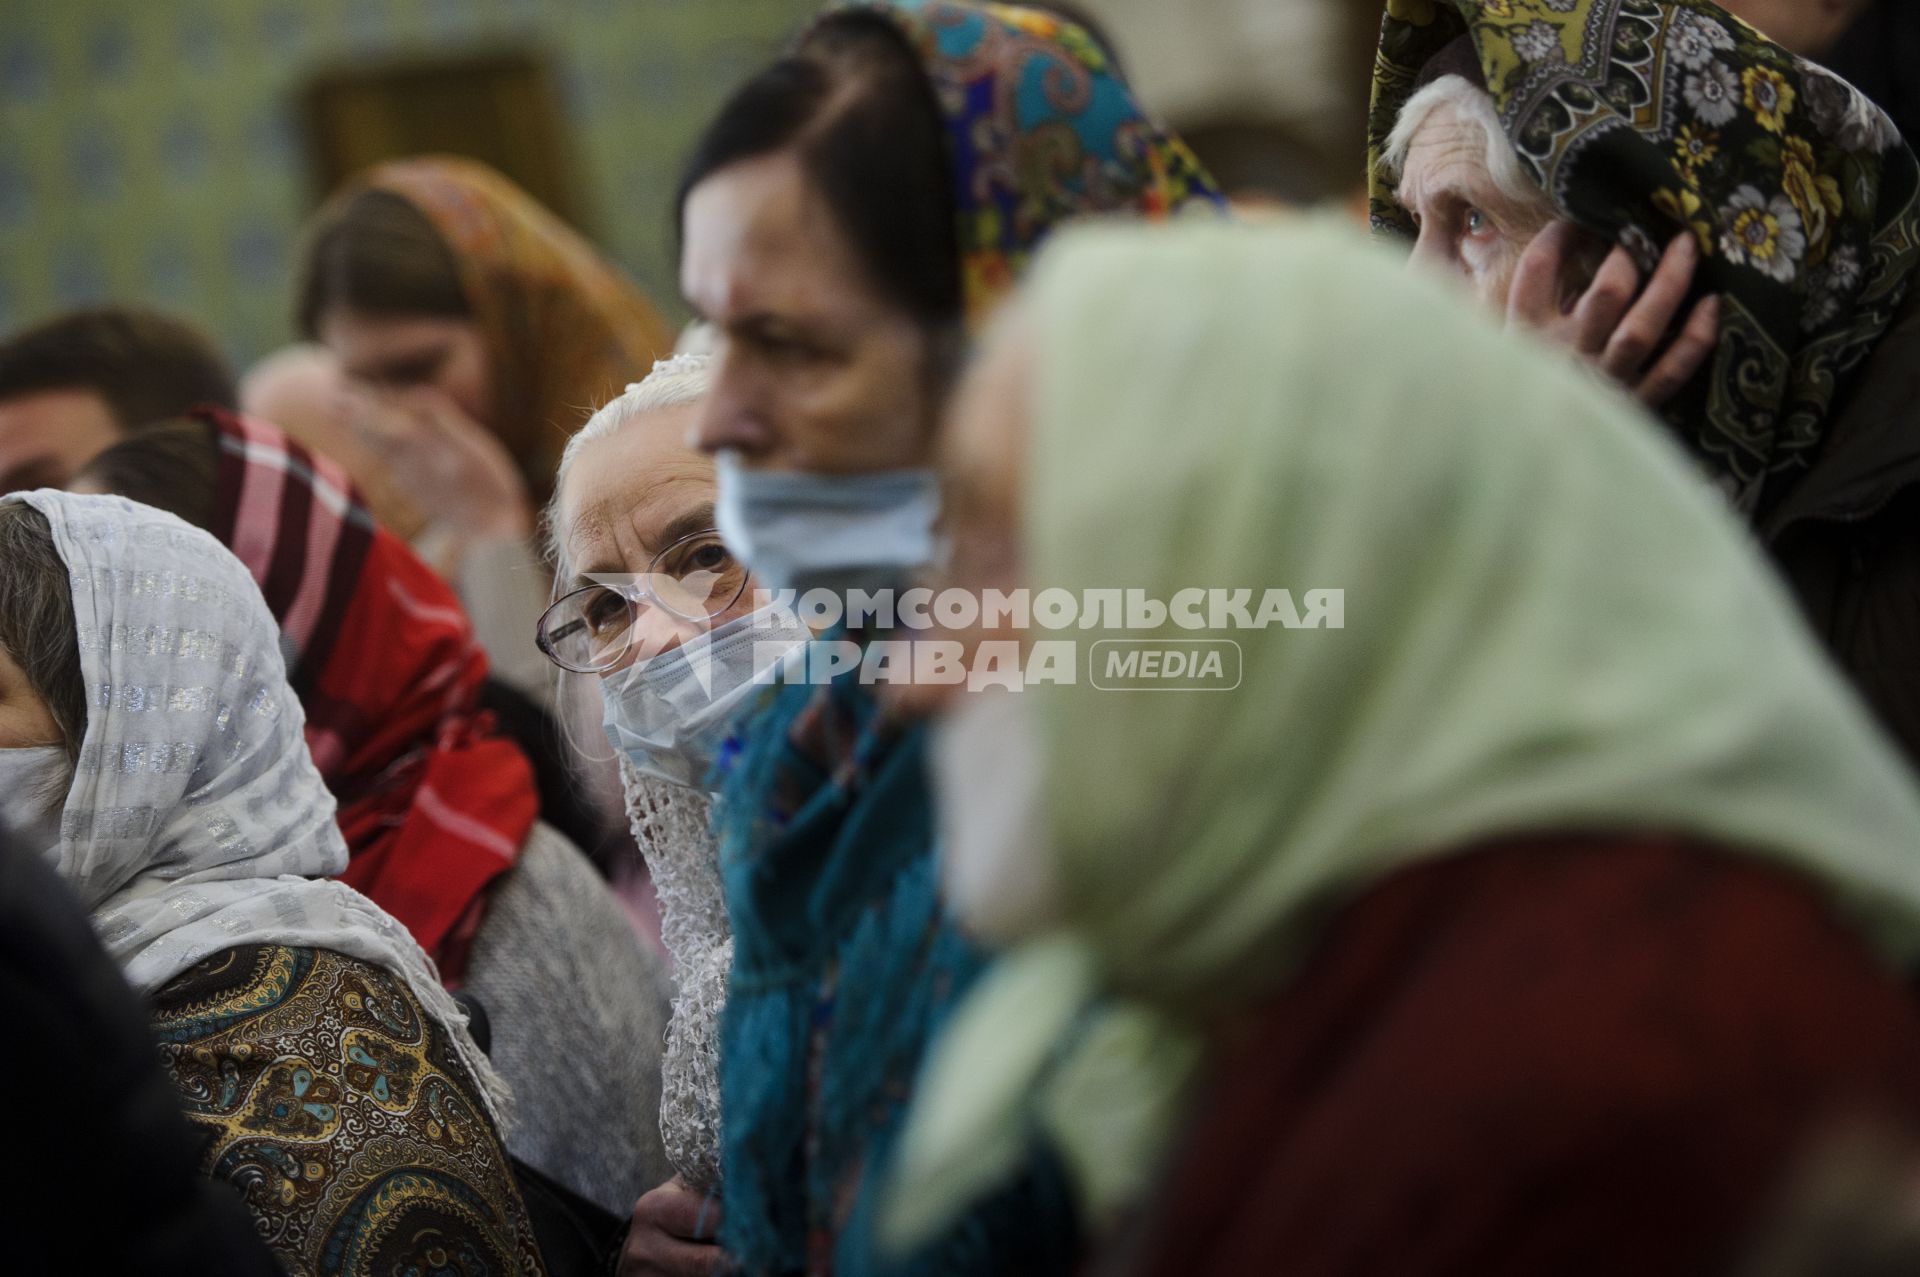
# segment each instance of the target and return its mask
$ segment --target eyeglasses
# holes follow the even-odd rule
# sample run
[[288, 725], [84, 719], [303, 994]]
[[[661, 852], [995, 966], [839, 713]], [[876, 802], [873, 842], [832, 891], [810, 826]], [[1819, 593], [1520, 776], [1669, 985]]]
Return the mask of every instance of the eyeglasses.
[[547, 608], [537, 623], [536, 642], [543, 653], [562, 669], [578, 673], [600, 673], [620, 666], [635, 639], [648, 629], [671, 630], [685, 623], [706, 622], [730, 609], [746, 589], [748, 571], [725, 547], [716, 529], [706, 529], [681, 538], [655, 556], [644, 575], [604, 574], [604, 579], [567, 593]]

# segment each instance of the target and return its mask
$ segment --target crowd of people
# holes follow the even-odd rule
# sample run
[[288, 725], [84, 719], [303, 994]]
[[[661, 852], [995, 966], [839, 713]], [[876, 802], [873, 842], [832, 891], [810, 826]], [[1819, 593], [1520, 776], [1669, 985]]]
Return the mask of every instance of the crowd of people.
[[6, 1268], [26, 1273], [979, 1275], [1100, 1273], [1418, 1277], [1455, 1273], [1867, 1277], [1920, 1265], [1920, 164], [1887, 111], [1822, 64], [1849, 7], [1671, 0], [1388, 0], [1365, 135], [1370, 232], [1331, 212], [1234, 210], [1191, 150], [1139, 103], [1104, 32], [1073, 5], [855, 0], [831, 6], [727, 98], [687, 162], [673, 207], [682, 299], [698, 319], [679, 335], [597, 249], [500, 175], [464, 158], [410, 157], [359, 177], [315, 215], [294, 283], [300, 342], [239, 377], [189, 322], [128, 305], [61, 315], [0, 340], [0, 963], [17, 1119]]

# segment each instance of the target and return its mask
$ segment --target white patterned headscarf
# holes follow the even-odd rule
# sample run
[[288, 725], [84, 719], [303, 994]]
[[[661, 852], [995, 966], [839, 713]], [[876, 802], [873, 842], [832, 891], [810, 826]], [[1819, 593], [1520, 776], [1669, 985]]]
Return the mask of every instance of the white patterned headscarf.
[[135, 988], [147, 994], [212, 954], [251, 943], [324, 948], [379, 966], [405, 980], [428, 1014], [442, 1023], [500, 1125], [508, 1116], [508, 1093], [466, 1030], [466, 1016], [442, 987], [432, 963], [402, 926], [359, 892], [326, 878], [344, 869], [349, 854], [335, 822], [335, 803], [307, 752], [302, 706], [286, 681], [276, 624], [247, 569], [213, 537], [173, 516], [120, 498], [42, 490], [5, 497], [25, 503], [47, 518], [56, 550], [68, 569], [88, 719], [61, 819], [54, 866], [87, 906], [102, 940]]

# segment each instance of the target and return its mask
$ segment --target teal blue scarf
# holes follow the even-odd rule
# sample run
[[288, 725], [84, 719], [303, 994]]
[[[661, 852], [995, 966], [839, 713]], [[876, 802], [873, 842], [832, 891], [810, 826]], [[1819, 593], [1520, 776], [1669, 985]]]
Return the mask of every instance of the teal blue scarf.
[[724, 1204], [722, 1246], [750, 1275], [830, 1270], [842, 1277], [870, 1274], [1066, 1272], [1075, 1257], [1076, 1232], [1063, 1178], [1044, 1150], [1014, 1183], [967, 1213], [931, 1244], [898, 1261], [877, 1253], [871, 1219], [886, 1164], [927, 1047], [983, 968], [982, 955], [956, 930], [940, 904], [924, 759], [925, 731], [887, 716], [853, 671], [828, 687], [776, 688], [748, 717], [724, 760], [716, 835], [736, 947], [721, 1041]]

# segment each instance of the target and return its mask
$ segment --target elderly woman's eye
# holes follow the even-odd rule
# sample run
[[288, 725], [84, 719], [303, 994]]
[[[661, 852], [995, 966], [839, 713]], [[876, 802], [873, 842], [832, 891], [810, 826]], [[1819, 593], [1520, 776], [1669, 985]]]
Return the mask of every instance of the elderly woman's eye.
[[625, 599], [612, 590], [603, 589], [590, 597], [583, 608], [584, 618], [597, 635], [625, 626], [628, 620], [628, 609]]
[[1491, 227], [1491, 221], [1485, 213], [1477, 208], [1469, 207], [1466, 211], [1464, 218], [1464, 224], [1466, 232], [1471, 235], [1480, 233]]

